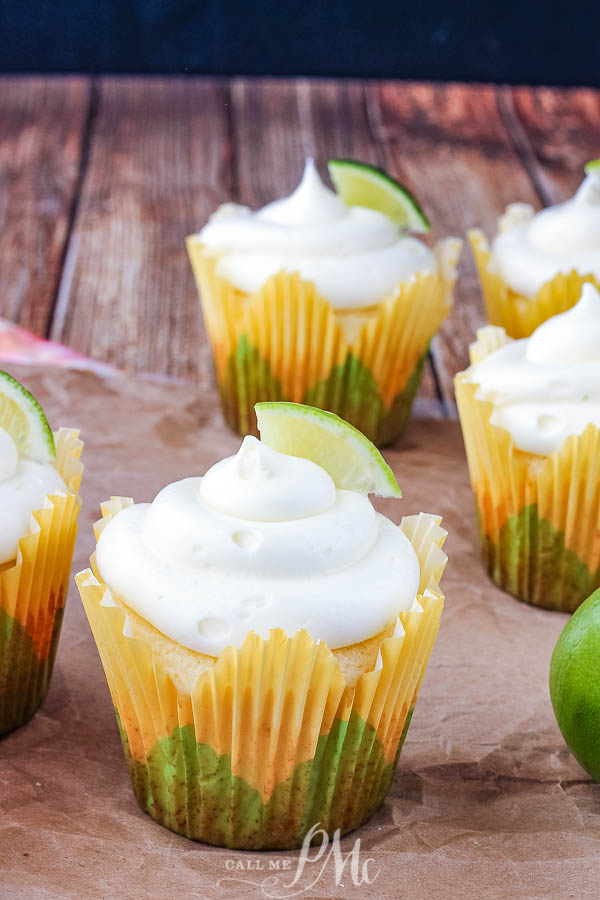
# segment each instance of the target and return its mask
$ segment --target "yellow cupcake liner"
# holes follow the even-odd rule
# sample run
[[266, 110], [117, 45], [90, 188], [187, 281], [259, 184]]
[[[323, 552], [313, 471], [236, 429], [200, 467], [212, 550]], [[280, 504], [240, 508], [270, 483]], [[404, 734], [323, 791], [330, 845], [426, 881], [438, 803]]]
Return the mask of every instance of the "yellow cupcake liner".
[[[194, 839], [236, 848], [287, 848], [300, 845], [308, 829], [317, 822], [329, 832], [351, 830], [367, 819], [385, 798], [437, 632], [443, 604], [439, 581], [447, 559], [441, 548], [446, 536], [438, 517], [423, 514], [403, 519], [401, 527], [415, 548], [422, 569], [419, 594], [413, 609], [401, 614], [393, 637], [383, 640], [375, 669], [360, 676], [354, 688], [348, 685], [332, 652], [323, 642], [315, 643], [305, 630], [290, 638], [280, 629], [273, 629], [267, 641], [250, 632], [240, 650], [229, 646], [197, 681], [192, 692], [179, 689], [148, 641], [132, 636], [124, 607], [114, 602], [106, 585], [89, 568], [75, 578], [101, 657], [117, 715], [135, 794], [143, 809], [163, 825]], [[115, 498], [103, 507], [104, 523], [131, 501]]]
[[81, 500], [78, 494], [83, 470], [80, 460], [83, 445], [77, 431], [62, 428], [55, 435], [57, 468], [69, 491], [48, 496], [43, 508], [32, 513], [31, 531], [19, 541], [16, 561], [0, 568], [0, 734], [16, 728], [30, 718], [43, 701], [47, 693], [52, 672], [67, 593]]
[[[476, 398], [478, 386], [466, 380], [466, 373], [459, 373], [455, 379], [456, 396], [479, 521], [484, 559], [489, 574], [499, 586], [523, 600], [536, 605], [570, 611], [574, 609], [600, 585], [600, 430], [591, 424], [583, 434], [570, 436], [557, 451], [548, 456], [537, 456], [517, 450], [509, 432], [491, 423], [493, 403]], [[477, 341], [471, 348], [471, 363], [476, 364], [509, 340], [503, 330], [489, 325], [477, 332]]]
[[500, 275], [493, 270], [492, 257], [488, 243], [482, 231], [478, 229], [471, 229], [468, 235], [476, 264], [489, 320], [492, 325], [502, 326], [510, 337], [518, 339], [530, 336], [536, 328], [550, 317], [566, 311], [574, 306], [580, 298], [583, 284], [590, 282], [600, 289], [600, 284], [592, 274], [582, 275], [575, 271], [565, 274], [559, 274], [542, 286], [533, 297], [522, 295], [510, 288]]
[[187, 247], [197, 284], [213, 354], [225, 419], [239, 434], [256, 433], [255, 403], [262, 400], [284, 400], [306, 403], [335, 411], [381, 445], [396, 438], [408, 419], [430, 341], [450, 311], [461, 242], [451, 238], [439, 243], [435, 251], [438, 264], [436, 273], [418, 274], [400, 284], [397, 292], [372, 308], [337, 310], [318, 294], [312, 282], [302, 280], [298, 274], [281, 272], [270, 278], [259, 291], [247, 296], [216, 273], [217, 259], [206, 252], [197, 234], [187, 238]]

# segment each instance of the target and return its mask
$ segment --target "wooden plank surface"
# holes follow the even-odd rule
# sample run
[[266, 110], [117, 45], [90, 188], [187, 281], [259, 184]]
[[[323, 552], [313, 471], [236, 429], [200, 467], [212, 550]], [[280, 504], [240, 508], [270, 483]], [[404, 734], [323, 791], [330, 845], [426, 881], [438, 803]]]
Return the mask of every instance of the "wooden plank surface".
[[0, 315], [45, 336], [50, 326], [79, 180], [90, 98], [90, 81], [83, 78], [0, 78]]
[[584, 178], [584, 163], [600, 155], [600, 91], [588, 89], [558, 89], [540, 88], [533, 91], [526, 88], [505, 88], [498, 92], [507, 123], [515, 138], [522, 162], [536, 186], [544, 205], [561, 202], [572, 195]]
[[[519, 199], [540, 206], [567, 198], [581, 181], [583, 162], [598, 155], [599, 91], [297, 79], [157, 79], [105, 77], [94, 81], [82, 78], [2, 79], [0, 95], [0, 247], [2, 251], [0, 314], [95, 357], [132, 371], [148, 371], [187, 378], [206, 386], [212, 384], [212, 364], [184, 245], [184, 235], [199, 228], [219, 202], [233, 199], [256, 207], [294, 189], [306, 157], [313, 154], [322, 172], [329, 156], [348, 156], [380, 164], [415, 191], [433, 222], [433, 236], [464, 235], [475, 224], [491, 235], [505, 204]], [[419, 396], [444, 402], [439, 413], [453, 411], [452, 375], [466, 364], [468, 345], [485, 316], [470, 250], [464, 247], [453, 312], [433, 345], [433, 368], [426, 371]]]
[[54, 339], [70, 344], [82, 352], [132, 371], [151, 371], [207, 382], [212, 378], [210, 357], [184, 242], [185, 236], [197, 227], [218, 204], [231, 196], [228, 91], [224, 83], [209, 80], [106, 78], [100, 81], [91, 138], [90, 154], [51, 332]]

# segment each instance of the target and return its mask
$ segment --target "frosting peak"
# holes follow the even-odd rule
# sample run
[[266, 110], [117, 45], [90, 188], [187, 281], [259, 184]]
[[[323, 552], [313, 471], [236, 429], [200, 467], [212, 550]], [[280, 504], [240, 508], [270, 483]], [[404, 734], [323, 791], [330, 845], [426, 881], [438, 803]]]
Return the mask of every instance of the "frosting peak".
[[277, 200], [268, 204], [257, 213], [257, 218], [263, 221], [286, 225], [308, 225], [339, 220], [345, 216], [347, 208], [337, 195], [326, 187], [320, 178], [313, 159], [309, 157], [306, 162], [301, 182], [289, 197]]
[[246, 436], [236, 456], [221, 461], [211, 468], [202, 479], [200, 493], [201, 499], [217, 511], [243, 519], [274, 522], [296, 519], [321, 513], [333, 506], [336, 499], [335, 485], [328, 473], [311, 461], [278, 453], [252, 436]]
[[569, 310], [549, 319], [538, 327], [528, 340], [525, 355], [529, 362], [556, 365], [591, 362], [600, 363], [600, 294], [592, 284], [588, 283], [583, 286], [581, 298], [576, 305]]
[[320, 295], [334, 307], [347, 309], [375, 305], [396, 291], [400, 283], [418, 272], [436, 271], [436, 262], [432, 251], [420, 241], [401, 233], [395, 224], [382, 213], [359, 206], [349, 207], [332, 191], [323, 184], [313, 161], [308, 159], [300, 184], [289, 197], [275, 200], [256, 212], [237, 204], [224, 204], [211, 217], [199, 236], [206, 252], [217, 259], [216, 272], [242, 291], [250, 294], [260, 289], [270, 277], [280, 272], [299, 273], [302, 278], [314, 283]]
[[167, 636], [189, 648], [215, 657], [228, 645], [240, 646], [251, 629], [266, 638], [272, 628], [281, 627], [291, 636], [304, 627], [315, 640], [324, 640], [331, 649], [348, 646], [373, 636], [396, 621], [399, 611], [409, 609], [417, 593], [420, 575], [418, 561], [410, 542], [395, 524], [375, 511], [368, 498], [354, 491], [336, 489], [330, 475], [311, 461], [278, 453], [252, 437], [246, 437], [237, 455], [214, 465], [203, 478], [188, 478], [165, 487], [150, 504], [137, 504], [121, 511], [106, 525], [97, 543], [96, 562], [104, 582], [127, 602], [129, 606]]
[[592, 171], [586, 177], [579, 188], [574, 198], [574, 204], [581, 204], [600, 205], [600, 171]]
[[550, 318], [536, 329], [530, 338], [509, 342], [469, 370], [469, 380], [479, 385], [477, 396], [493, 403], [492, 423], [510, 432], [517, 448], [534, 454], [547, 455], [559, 449], [568, 436], [582, 434], [590, 423], [600, 428], [600, 295], [593, 285], [585, 284], [579, 302], [566, 312]]
[[546, 283], [560, 273], [567, 274], [574, 269], [583, 275], [595, 274], [600, 280], [600, 176], [595, 172], [591, 172], [570, 200], [547, 208], [534, 215], [532, 208], [522, 204], [512, 204], [499, 222], [500, 232], [493, 242], [493, 262], [505, 281], [517, 292], [531, 297]]

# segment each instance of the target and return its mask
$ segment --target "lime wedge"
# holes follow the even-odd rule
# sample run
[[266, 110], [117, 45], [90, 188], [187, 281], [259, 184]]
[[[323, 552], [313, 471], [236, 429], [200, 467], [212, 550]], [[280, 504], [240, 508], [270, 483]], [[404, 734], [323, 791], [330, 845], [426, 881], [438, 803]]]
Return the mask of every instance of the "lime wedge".
[[52, 461], [55, 457], [55, 448], [52, 432], [42, 409], [38, 402], [17, 380], [7, 373], [0, 370], [0, 428], [4, 429], [11, 436], [17, 447], [21, 456], [38, 461]]
[[595, 174], [600, 176], [600, 158], [588, 162], [585, 166], [585, 171], [586, 175]]
[[402, 493], [391, 470], [376, 447], [362, 433], [333, 413], [309, 406], [287, 402], [260, 402], [255, 405], [255, 409], [261, 440], [276, 451], [289, 455], [308, 459], [318, 464], [330, 474], [337, 488], [352, 490], [366, 495], [372, 493], [380, 497], [401, 497]]
[[430, 229], [430, 223], [415, 197], [403, 185], [381, 170], [365, 163], [341, 159], [328, 160], [328, 170], [336, 191], [345, 204], [349, 206], [361, 206], [383, 213], [401, 228], [419, 233], [427, 233]]

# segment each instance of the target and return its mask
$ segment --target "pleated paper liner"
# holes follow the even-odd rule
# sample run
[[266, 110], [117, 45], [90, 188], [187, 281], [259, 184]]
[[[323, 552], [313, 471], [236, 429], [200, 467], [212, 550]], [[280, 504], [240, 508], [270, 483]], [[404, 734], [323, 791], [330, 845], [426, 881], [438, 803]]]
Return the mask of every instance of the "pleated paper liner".
[[349, 421], [379, 445], [390, 443], [402, 432], [410, 413], [430, 342], [449, 312], [461, 243], [455, 239], [446, 239], [435, 247], [439, 270], [433, 274], [418, 274], [400, 285], [398, 293], [367, 309], [336, 310], [317, 293], [314, 284], [284, 271], [270, 278], [258, 292], [248, 296], [235, 289], [229, 282], [215, 274], [217, 259], [206, 254], [197, 234], [188, 238], [187, 245], [198, 288], [215, 363], [224, 415], [229, 425], [241, 434], [256, 433], [254, 403], [264, 400], [284, 400], [306, 403], [330, 410]]
[[82, 447], [77, 431], [61, 428], [55, 436], [56, 448], [56, 465], [69, 491], [48, 497], [43, 508], [32, 513], [34, 525], [30, 533], [19, 541], [17, 560], [0, 568], [0, 735], [17, 727], [30, 718], [44, 700], [48, 690], [57, 647], [70, 576], [70, 570], [77, 529], [77, 522], [81, 501], [78, 494], [82, 473], [80, 458]]
[[[537, 456], [519, 451], [507, 431], [491, 424], [493, 404], [476, 398], [477, 385], [465, 381], [465, 373], [460, 373], [455, 380], [456, 396], [478, 515], [484, 563], [491, 578], [502, 588], [525, 602], [552, 609], [572, 611], [600, 585], [600, 430], [591, 424], [582, 435], [568, 437], [559, 450], [548, 456]], [[478, 362], [509, 340], [502, 329], [489, 326], [478, 331], [478, 339], [471, 349], [471, 362]]]
[[475, 259], [489, 320], [491, 324], [503, 327], [508, 335], [516, 339], [530, 336], [537, 327], [549, 318], [573, 307], [581, 297], [582, 285], [588, 281], [600, 287], [593, 274], [582, 275], [575, 271], [565, 274], [559, 274], [546, 284], [532, 297], [519, 294], [509, 287], [500, 275], [494, 272], [491, 265], [492, 257], [487, 240], [479, 229], [471, 229], [468, 236]]
[[[369, 818], [386, 797], [439, 625], [443, 599], [438, 583], [447, 559], [441, 548], [446, 535], [437, 517], [422, 514], [404, 519], [401, 526], [415, 547], [421, 566], [420, 594], [412, 610], [400, 615], [393, 637], [383, 640], [375, 668], [361, 676], [353, 688], [348, 685], [333, 654], [323, 642], [315, 643], [304, 630], [289, 639], [281, 629], [274, 629], [267, 641], [250, 632], [241, 649], [227, 648], [200, 676], [191, 690], [178, 689], [168, 654], [158, 654], [152, 641], [135, 636], [127, 609], [89, 569], [76, 576], [79, 590], [101, 657], [114, 704], [135, 795], [141, 805], [157, 822], [190, 838], [237, 849], [290, 848], [301, 845], [305, 833], [317, 822], [330, 833], [350, 831]], [[103, 508], [108, 519], [129, 501], [116, 497]]]

